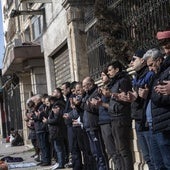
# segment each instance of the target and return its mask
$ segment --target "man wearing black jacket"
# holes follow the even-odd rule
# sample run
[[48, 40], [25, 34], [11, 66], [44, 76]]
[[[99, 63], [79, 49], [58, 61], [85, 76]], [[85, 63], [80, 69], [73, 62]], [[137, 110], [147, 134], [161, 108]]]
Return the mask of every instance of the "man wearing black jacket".
[[[72, 125], [72, 121], [68, 116], [69, 112], [73, 111], [72, 110], [70, 103], [70, 99], [72, 95], [71, 90], [71, 83], [69, 82], [65, 82], [64, 84], [63, 82], [61, 89], [63, 94], [65, 98], [65, 103], [66, 101], [65, 107], [63, 113], [63, 117], [65, 120], [65, 124], [66, 126], [64, 130], [65, 130], [64, 142], [65, 150], [66, 154], [65, 152], [66, 159], [65, 161], [67, 167], [72, 167], [71, 153], [72, 151], [73, 140], [72, 135], [73, 137]], [[69, 147], [69, 152], [68, 150]]]
[[122, 161], [121, 166], [123, 170], [133, 170], [133, 163], [132, 156], [130, 139], [131, 129], [131, 106], [129, 102], [126, 102], [117, 100], [117, 97], [120, 92], [122, 92], [126, 93], [132, 89], [131, 81], [128, 75], [123, 71], [123, 67], [121, 63], [118, 61], [116, 61], [108, 65], [108, 74], [111, 79], [109, 86], [110, 91], [112, 96], [111, 97], [108, 107], [108, 112], [111, 116], [112, 122], [111, 120], [112, 131], [115, 141], [116, 148], [121, 157]]
[[169, 95], [160, 93], [160, 88], [161, 86], [166, 84], [166, 81], [170, 81], [170, 31], [163, 31], [157, 33], [157, 37], [163, 48], [165, 53], [164, 61], [162, 63], [159, 59], [155, 49], [148, 50], [144, 57], [147, 61], [147, 64], [150, 70], [154, 70], [156, 74], [156, 76], [153, 83], [151, 95], [151, 99], [150, 110], [152, 114], [152, 123], [153, 139], [153, 144], [152, 151], [155, 164], [157, 169], [170, 169], [170, 165], [169, 161], [170, 157], [170, 104], [170, 97]]
[[82, 83], [83, 85], [83, 89], [85, 90], [86, 94], [82, 101], [84, 113], [83, 116], [83, 125], [87, 133], [90, 144], [90, 147], [92, 154], [96, 161], [97, 166], [97, 170], [108, 170], [108, 163], [105, 154], [104, 146], [101, 135], [100, 129], [98, 124], [99, 118], [99, 112], [98, 107], [96, 107], [92, 104], [94, 99], [98, 98], [98, 88], [95, 84], [93, 79], [89, 77], [85, 77]]
[[48, 116], [45, 112], [43, 103], [41, 101], [41, 95], [36, 95], [32, 97], [32, 99], [35, 104], [34, 113], [32, 117], [32, 118], [34, 121], [35, 129], [37, 137], [38, 143], [41, 153], [41, 161], [40, 165], [43, 166], [47, 166], [51, 164], [50, 149], [49, 145], [50, 146], [49, 142], [47, 126], [43, 123], [43, 117], [47, 118]]

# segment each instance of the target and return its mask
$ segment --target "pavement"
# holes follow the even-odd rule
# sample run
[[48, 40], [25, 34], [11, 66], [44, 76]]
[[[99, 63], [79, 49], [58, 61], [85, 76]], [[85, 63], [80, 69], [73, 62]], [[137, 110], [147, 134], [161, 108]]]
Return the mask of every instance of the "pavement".
[[[34, 154], [34, 150], [33, 150], [31, 145], [27, 145], [21, 146], [11, 147], [10, 143], [6, 143], [4, 139], [0, 139], [0, 159], [7, 156], [16, 157], [22, 157], [24, 161], [20, 163], [7, 163], [8, 165], [8, 169], [23, 170], [51, 170], [53, 165], [43, 167], [41, 166], [37, 166], [38, 161], [37, 163], [34, 159], [35, 158], [30, 158], [32, 157], [30, 156]], [[31, 167], [23, 168], [22, 165], [26, 166], [27, 165], [32, 165]], [[63, 170], [71, 170], [71, 168], [66, 168]], [[51, 163], [53, 164], [56, 162]]]

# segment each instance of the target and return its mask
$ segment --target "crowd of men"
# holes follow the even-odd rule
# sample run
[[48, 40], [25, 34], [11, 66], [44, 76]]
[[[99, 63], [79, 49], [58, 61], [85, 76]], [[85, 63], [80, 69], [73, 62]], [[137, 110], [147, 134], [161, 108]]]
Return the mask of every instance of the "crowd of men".
[[145, 51], [141, 49], [135, 52], [128, 66], [136, 73], [130, 76], [123, 65], [119, 61], [115, 61], [109, 64], [101, 73], [101, 78], [103, 85], [99, 87], [91, 77], [85, 77], [82, 82], [66, 82], [62, 84], [61, 89], [58, 87], [54, 90], [52, 95], [34, 95], [27, 101], [28, 109], [26, 116], [27, 125], [30, 130], [29, 136], [36, 151], [36, 155], [41, 155], [40, 160], [40, 166], [46, 166], [51, 164], [52, 157], [55, 157], [56, 163], [51, 169], [60, 169], [66, 166], [72, 167], [75, 170], [109, 170], [109, 160], [112, 159], [115, 170], [134, 170], [134, 165], [131, 142], [132, 136], [132, 120], [135, 120], [135, 127], [139, 148], [150, 170], [170, 170], [170, 78], [170, 31], [157, 32], [157, 38], [164, 53], [156, 48]]

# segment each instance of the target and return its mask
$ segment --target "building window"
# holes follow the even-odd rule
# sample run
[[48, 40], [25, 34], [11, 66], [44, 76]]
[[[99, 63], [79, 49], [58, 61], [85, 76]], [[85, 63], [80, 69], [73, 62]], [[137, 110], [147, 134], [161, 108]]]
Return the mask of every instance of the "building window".
[[7, 0], [8, 10], [10, 8], [13, 2], [13, 0]]
[[38, 17], [37, 18], [33, 20], [32, 25], [33, 36], [33, 40], [34, 40], [40, 37], [40, 36], [42, 32], [42, 20], [40, 16]]
[[25, 38], [25, 42], [30, 42], [31, 40], [30, 32], [30, 28], [29, 27], [25, 30], [24, 34]]

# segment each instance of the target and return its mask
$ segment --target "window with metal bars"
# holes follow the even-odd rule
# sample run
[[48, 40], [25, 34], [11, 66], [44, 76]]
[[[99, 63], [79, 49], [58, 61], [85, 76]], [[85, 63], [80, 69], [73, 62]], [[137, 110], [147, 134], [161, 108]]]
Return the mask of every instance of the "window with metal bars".
[[96, 81], [99, 77], [101, 72], [106, 65], [111, 61], [111, 57], [110, 57], [106, 54], [104, 46], [102, 41], [103, 41], [102, 37], [99, 34], [95, 26], [95, 25], [88, 30], [87, 35], [87, 52], [89, 64], [89, 68], [90, 76], [92, 76]]

